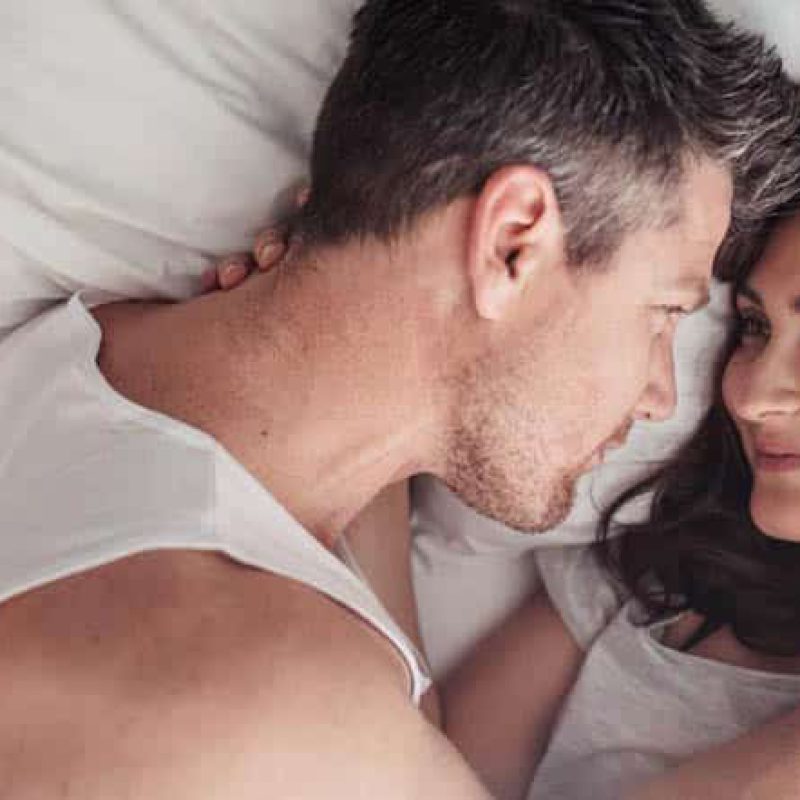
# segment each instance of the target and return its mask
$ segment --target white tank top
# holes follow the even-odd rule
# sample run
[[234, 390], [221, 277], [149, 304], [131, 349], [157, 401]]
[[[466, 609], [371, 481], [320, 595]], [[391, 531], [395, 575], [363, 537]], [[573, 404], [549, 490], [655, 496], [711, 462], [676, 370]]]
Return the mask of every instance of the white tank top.
[[414, 703], [430, 686], [422, 658], [360, 576], [313, 537], [212, 437], [187, 425], [134, 404], [112, 389], [96, 366], [101, 330], [78, 295], [19, 328], [0, 343], [0, 602], [41, 585], [139, 553], [163, 549], [220, 551], [235, 560], [309, 585], [363, 618], [393, 644], [407, 666]]

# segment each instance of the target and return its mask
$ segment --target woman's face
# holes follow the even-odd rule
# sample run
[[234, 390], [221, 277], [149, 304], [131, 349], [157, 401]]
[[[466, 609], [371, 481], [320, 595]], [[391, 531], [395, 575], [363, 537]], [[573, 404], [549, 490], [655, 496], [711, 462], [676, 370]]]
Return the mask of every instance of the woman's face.
[[723, 389], [725, 403], [737, 426], [753, 475], [753, 489], [750, 507], [754, 522], [766, 534], [783, 539], [800, 541], [800, 213], [782, 223], [773, 234], [763, 257], [735, 299], [738, 316], [738, 345], [725, 371]]

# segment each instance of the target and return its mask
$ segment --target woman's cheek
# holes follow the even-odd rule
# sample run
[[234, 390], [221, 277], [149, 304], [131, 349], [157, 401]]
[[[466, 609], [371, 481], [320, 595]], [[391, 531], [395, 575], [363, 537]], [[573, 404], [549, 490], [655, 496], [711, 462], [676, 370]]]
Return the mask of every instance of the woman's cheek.
[[742, 382], [744, 379], [744, 365], [735, 353], [726, 366], [722, 382], [722, 396], [725, 406], [731, 415], [735, 418], [741, 401], [741, 394]]

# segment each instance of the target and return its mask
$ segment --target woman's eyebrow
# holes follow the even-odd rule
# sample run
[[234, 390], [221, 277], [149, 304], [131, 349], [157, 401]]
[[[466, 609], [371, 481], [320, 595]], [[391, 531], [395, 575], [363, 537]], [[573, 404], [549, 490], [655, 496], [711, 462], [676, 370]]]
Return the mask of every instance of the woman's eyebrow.
[[[762, 308], [764, 307], [763, 297], [754, 289], [750, 285], [744, 284], [737, 289], [737, 296], [741, 296], [750, 300]], [[789, 304], [791, 311], [800, 314], [800, 295], [793, 297]]]
[[[763, 308], [763, 299], [758, 292], [747, 284], [744, 284], [737, 288], [737, 296], [741, 296], [746, 298]], [[800, 298], [796, 299], [800, 301]]]

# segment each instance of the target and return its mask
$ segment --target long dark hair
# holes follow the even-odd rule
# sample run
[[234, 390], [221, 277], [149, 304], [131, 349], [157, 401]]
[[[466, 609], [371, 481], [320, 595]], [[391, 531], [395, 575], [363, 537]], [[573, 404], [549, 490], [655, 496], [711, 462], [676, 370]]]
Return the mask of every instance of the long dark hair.
[[[753, 479], [736, 428], [722, 401], [721, 385], [724, 368], [737, 343], [738, 333], [733, 329], [715, 372], [713, 404], [694, 435], [667, 464], [617, 498], [601, 517], [596, 550], [601, 562], [643, 606], [651, 622], [675, 612], [692, 610], [707, 620], [692, 642], [728, 625], [736, 639], [747, 647], [769, 655], [800, 655], [800, 544], [774, 539], [759, 531], [748, 512]], [[642, 523], [621, 525], [614, 522], [615, 514], [632, 499], [652, 492], [649, 517]], [[749, 268], [737, 275], [733, 292], [748, 274]]]

